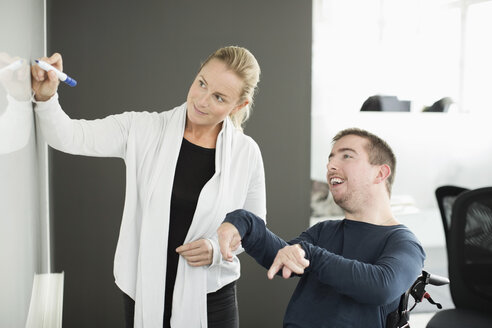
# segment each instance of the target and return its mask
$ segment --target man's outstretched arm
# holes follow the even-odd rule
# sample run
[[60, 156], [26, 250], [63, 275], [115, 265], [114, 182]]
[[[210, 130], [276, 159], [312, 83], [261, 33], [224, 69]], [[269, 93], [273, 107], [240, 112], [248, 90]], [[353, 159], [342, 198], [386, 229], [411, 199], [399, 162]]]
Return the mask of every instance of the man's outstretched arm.
[[227, 260], [232, 260], [232, 252], [238, 248], [241, 242], [244, 250], [265, 268], [270, 269], [268, 275], [270, 279], [281, 269], [285, 278], [289, 278], [292, 272], [302, 274], [309, 263], [304, 257], [304, 251], [298, 246], [292, 246], [266, 228], [264, 221], [252, 213], [244, 210], [237, 210], [228, 214], [223, 223], [218, 230], [219, 244], [223, 258]]

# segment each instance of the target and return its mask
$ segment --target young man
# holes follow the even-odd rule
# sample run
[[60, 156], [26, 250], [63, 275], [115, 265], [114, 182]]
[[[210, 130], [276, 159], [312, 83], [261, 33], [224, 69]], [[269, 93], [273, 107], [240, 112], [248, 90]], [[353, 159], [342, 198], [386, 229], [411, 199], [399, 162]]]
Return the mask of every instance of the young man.
[[400, 297], [412, 284], [421, 272], [425, 255], [419, 242], [412, 232], [393, 217], [390, 206], [391, 187], [394, 179], [396, 160], [392, 150], [385, 141], [366, 131], [358, 129], [349, 129], [339, 132], [333, 139], [333, 146], [327, 166], [327, 180], [335, 201], [344, 211], [345, 219], [324, 221], [310, 228], [295, 239], [287, 243], [266, 228], [263, 220], [243, 209], [228, 214], [218, 230], [221, 252], [224, 259], [232, 260], [232, 253], [241, 243], [246, 252], [265, 268], [269, 268], [268, 276], [271, 280], [281, 270], [284, 278], [290, 277], [292, 273], [300, 275], [300, 280], [288, 306], [284, 319], [284, 327], [386, 327], [387, 315], [397, 309]]

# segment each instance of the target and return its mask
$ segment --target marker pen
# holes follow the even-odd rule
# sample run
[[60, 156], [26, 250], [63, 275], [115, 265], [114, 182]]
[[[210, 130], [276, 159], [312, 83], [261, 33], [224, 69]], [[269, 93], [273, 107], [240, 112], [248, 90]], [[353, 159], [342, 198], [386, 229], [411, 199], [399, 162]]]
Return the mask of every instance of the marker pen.
[[39, 60], [35, 60], [36, 64], [42, 69], [48, 72], [50, 71], [54, 71], [59, 79], [60, 81], [64, 82], [69, 85], [69, 86], [74, 87], [77, 85], [77, 81], [73, 79], [66, 74], [60, 71], [51, 65], [43, 61]]
[[8, 70], [13, 71], [14, 71], [18, 69], [22, 66], [23, 62], [23, 60], [21, 59], [19, 59], [0, 69], [0, 74]]

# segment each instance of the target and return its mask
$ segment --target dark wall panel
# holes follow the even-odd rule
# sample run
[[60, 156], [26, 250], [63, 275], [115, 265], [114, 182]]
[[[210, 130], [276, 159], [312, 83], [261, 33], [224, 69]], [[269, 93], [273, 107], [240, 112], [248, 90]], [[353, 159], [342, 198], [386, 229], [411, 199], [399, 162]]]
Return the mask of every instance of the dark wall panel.
[[[311, 2], [277, 0], [225, 1], [140, 1], [118, 0], [92, 1], [48, 0], [48, 52], [62, 52], [65, 70], [80, 82], [76, 88], [60, 87], [61, 104], [72, 118], [92, 119], [131, 110], [166, 110], [184, 103], [188, 89], [201, 62], [218, 47], [232, 44], [247, 47], [256, 55], [262, 69], [260, 87], [253, 114], [245, 130], [259, 143], [264, 158], [267, 184], [268, 226], [287, 240], [306, 228], [309, 220], [310, 168], [310, 128]], [[112, 266], [123, 206], [125, 185], [124, 164], [121, 160], [79, 157], [51, 151], [51, 188], [52, 214], [54, 221], [55, 269], [66, 271], [64, 315], [64, 327], [118, 327], [123, 325], [123, 312], [121, 296], [112, 276]], [[288, 301], [297, 281], [267, 280], [265, 271], [246, 255], [241, 255], [243, 277], [238, 281], [241, 327], [279, 327]]]

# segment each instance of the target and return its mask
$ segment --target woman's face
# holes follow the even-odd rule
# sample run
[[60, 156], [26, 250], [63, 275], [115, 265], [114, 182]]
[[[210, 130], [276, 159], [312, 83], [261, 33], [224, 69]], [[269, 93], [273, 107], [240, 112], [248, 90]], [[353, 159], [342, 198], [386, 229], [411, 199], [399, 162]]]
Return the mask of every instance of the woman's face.
[[187, 98], [187, 115], [189, 120], [194, 124], [204, 126], [214, 126], [224, 121], [227, 116], [247, 105], [247, 101], [239, 103], [241, 93], [243, 86], [243, 81], [221, 61], [216, 59], [211, 59], [199, 72], [189, 90]]

